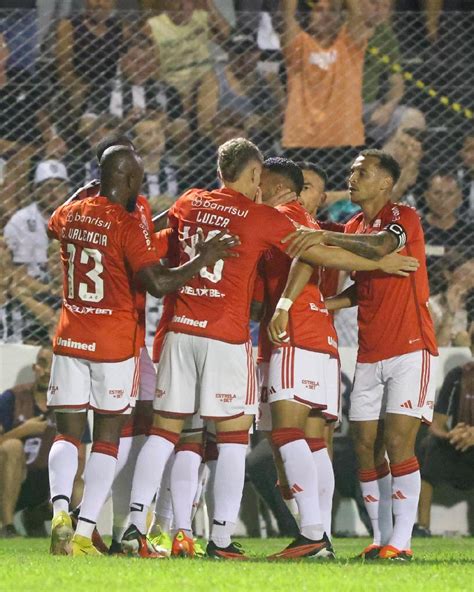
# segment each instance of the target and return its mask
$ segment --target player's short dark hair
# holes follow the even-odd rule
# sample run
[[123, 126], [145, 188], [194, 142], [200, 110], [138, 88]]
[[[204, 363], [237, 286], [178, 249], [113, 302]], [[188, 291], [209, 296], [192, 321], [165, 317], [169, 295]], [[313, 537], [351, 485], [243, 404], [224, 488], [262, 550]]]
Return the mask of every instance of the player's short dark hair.
[[282, 176], [289, 181], [290, 189], [298, 195], [300, 194], [304, 186], [304, 177], [301, 168], [293, 161], [289, 159], [281, 157], [272, 157], [266, 159], [263, 164], [264, 168], [272, 173]]
[[122, 145], [129, 146], [133, 147], [133, 143], [128, 136], [122, 133], [117, 133], [115, 134], [111, 134], [107, 136], [96, 145], [95, 150], [96, 157], [99, 163], [105, 150], [106, 150], [112, 146], [117, 145]]
[[245, 168], [250, 162], [255, 161], [263, 163], [263, 155], [257, 146], [250, 141], [244, 138], [234, 138], [221, 145], [218, 149], [218, 157], [217, 166], [221, 177], [224, 181], [233, 182], [237, 180]]
[[320, 177], [323, 181], [325, 186], [327, 185], [329, 180], [327, 173], [324, 168], [319, 165], [312, 163], [308, 161], [300, 161], [295, 163], [300, 167], [302, 171], [309, 170], [313, 172]]
[[400, 177], [401, 171], [400, 166], [396, 159], [388, 153], [382, 150], [376, 149], [366, 149], [359, 153], [359, 156], [369, 157], [373, 157], [378, 159], [379, 163], [379, 167], [386, 171], [390, 175], [392, 179], [394, 184], [396, 184]]

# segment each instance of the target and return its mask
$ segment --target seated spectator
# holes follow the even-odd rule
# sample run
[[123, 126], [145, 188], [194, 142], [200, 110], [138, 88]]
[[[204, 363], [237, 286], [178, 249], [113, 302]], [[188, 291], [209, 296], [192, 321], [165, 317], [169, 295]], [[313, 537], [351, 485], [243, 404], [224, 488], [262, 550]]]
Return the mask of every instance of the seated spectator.
[[226, 45], [228, 52], [228, 62], [218, 62], [215, 67], [218, 82], [217, 111], [224, 111], [234, 118], [241, 118], [243, 125], [249, 136], [263, 151], [270, 150], [277, 139], [275, 135], [281, 121], [281, 112], [280, 107], [285, 99], [277, 73], [263, 75], [259, 72], [258, 66], [261, 54], [254, 36], [246, 30], [236, 33], [231, 37]]
[[424, 195], [426, 207], [423, 211], [423, 225], [425, 236], [428, 269], [429, 273], [438, 273], [437, 268], [441, 257], [449, 253], [454, 253], [471, 260], [474, 256], [474, 243], [472, 239], [472, 225], [464, 218], [459, 216], [459, 210], [462, 203], [462, 193], [455, 173], [440, 171], [431, 175]]
[[46, 228], [48, 220], [53, 211], [60, 205], [69, 192], [67, 169], [62, 162], [52, 160], [40, 162], [36, 169], [34, 179], [34, 201], [29, 205], [15, 212], [6, 225], [4, 231], [4, 238], [12, 254], [13, 262], [17, 265], [25, 265], [29, 275], [41, 279], [45, 279], [46, 271], [48, 240]]
[[364, 144], [364, 132], [362, 102], [362, 81], [364, 56], [369, 32], [365, 24], [361, 3], [354, 0], [347, 0], [347, 20], [344, 19], [341, 2], [337, 0], [320, 0], [315, 3], [300, 2], [301, 11], [297, 14], [298, 0], [283, 0], [283, 21], [282, 48], [286, 64], [287, 84], [287, 102], [284, 122], [282, 144], [291, 159], [300, 157], [317, 162], [327, 169], [330, 179], [335, 166], [334, 157], [339, 152], [334, 150], [315, 153], [314, 149], [342, 147], [356, 147]]
[[459, 255], [454, 253], [441, 257], [434, 273], [430, 276], [430, 288], [431, 296], [429, 301], [430, 311], [435, 327], [437, 343], [440, 347], [451, 346], [471, 346], [469, 334], [468, 317], [466, 306], [467, 297], [474, 291], [474, 259], [463, 262]]
[[170, 86], [177, 89], [184, 108], [185, 117], [189, 119], [195, 111], [197, 126], [201, 133], [205, 134], [211, 132], [212, 111], [209, 107], [217, 90], [217, 81], [213, 71], [209, 45], [211, 39], [222, 42], [228, 37], [230, 30], [229, 24], [216, 9], [212, 0], [206, 2], [207, 10], [198, 9], [196, 0], [179, 0], [169, 4], [171, 8], [148, 20], [148, 31], [155, 44], [159, 70], [159, 78]]
[[180, 183], [179, 175], [176, 170], [165, 158], [166, 138], [166, 114], [162, 111], [148, 111], [134, 126], [132, 130], [132, 139], [136, 149], [143, 161], [144, 167], [144, 176], [142, 191], [149, 199], [152, 210], [158, 212], [169, 208], [184, 188]]
[[[14, 512], [25, 509], [32, 510], [41, 505], [47, 512], [38, 526], [43, 530], [42, 535], [46, 536], [42, 522], [48, 518], [49, 500], [48, 455], [56, 434], [53, 414], [47, 409], [47, 396], [52, 358], [52, 349], [48, 346], [39, 349], [33, 368], [35, 379], [33, 383], [18, 385], [0, 394], [0, 517], [2, 525], [0, 537], [11, 537], [17, 535], [13, 522]], [[73, 504], [78, 504], [82, 496], [82, 476], [85, 460], [85, 444], [82, 443], [79, 453], [79, 465], [73, 489]], [[91, 439], [86, 437], [85, 442]]]
[[463, 192], [463, 200], [462, 211], [466, 213], [471, 217], [474, 217], [474, 130], [472, 129], [465, 135], [461, 151], [460, 152], [460, 165], [457, 170], [457, 176]]
[[[367, 3], [366, 24], [371, 30], [369, 41], [369, 47], [378, 49], [381, 55], [374, 55], [367, 49], [365, 56], [363, 82], [364, 122], [367, 137], [381, 145], [386, 140], [399, 128], [403, 129], [414, 127], [425, 129], [426, 125], [424, 116], [419, 110], [401, 104], [404, 93], [404, 80], [402, 75], [391, 71], [390, 66], [395, 63], [400, 63], [400, 54], [398, 42], [391, 25], [392, 7], [392, 0], [376, 0]], [[387, 64], [383, 63], [379, 57], [386, 54], [391, 61]], [[384, 92], [385, 81], [388, 77], [388, 89]]]
[[430, 428], [430, 435], [423, 443], [423, 454], [420, 459], [422, 483], [419, 507], [418, 524], [418, 530], [423, 529], [429, 535], [431, 505], [434, 489], [442, 483], [448, 483], [456, 489], [466, 491], [474, 489], [474, 401], [472, 396], [474, 380], [474, 362], [470, 361], [466, 364], [455, 368], [446, 375], [435, 405], [433, 422]]
[[90, 95], [92, 88], [94, 92], [94, 100], [101, 110], [107, 110], [113, 81], [123, 48], [123, 37], [122, 24], [114, 14], [115, 0], [85, 0], [85, 12], [71, 19], [62, 19], [57, 26], [56, 57], [59, 81], [64, 92], [68, 95], [70, 104], [76, 112], [82, 112], [86, 100]]
[[25, 70], [6, 69], [10, 53], [4, 35], [0, 33], [0, 157], [3, 163], [0, 203], [0, 221], [2, 228], [11, 212], [24, 204], [29, 192], [29, 178], [32, 156], [50, 143], [58, 140], [47, 110], [48, 90], [40, 79], [35, 78]]

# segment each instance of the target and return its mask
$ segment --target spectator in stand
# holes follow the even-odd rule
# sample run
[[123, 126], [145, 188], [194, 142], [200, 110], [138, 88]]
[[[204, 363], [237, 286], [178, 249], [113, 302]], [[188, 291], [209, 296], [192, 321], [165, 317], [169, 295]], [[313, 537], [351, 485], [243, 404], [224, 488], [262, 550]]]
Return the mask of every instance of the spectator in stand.
[[167, 121], [166, 114], [162, 111], [156, 110], [147, 112], [134, 126], [132, 132], [132, 140], [137, 152], [142, 157], [144, 168], [144, 176], [142, 188], [143, 193], [148, 197], [152, 210], [158, 212], [162, 211], [170, 207], [184, 189], [177, 171], [165, 158], [166, 140], [166, 125]]
[[[13, 387], [0, 394], [0, 517], [2, 524], [0, 531], [0, 537], [11, 537], [17, 535], [13, 522], [14, 512], [26, 509], [31, 511], [40, 506], [47, 512], [42, 511], [43, 518], [39, 525], [46, 537], [42, 522], [51, 516], [49, 504], [48, 455], [56, 434], [56, 429], [53, 417], [47, 407], [47, 398], [52, 358], [52, 348], [48, 346], [39, 349], [33, 368], [35, 377], [34, 382]], [[80, 448], [78, 469], [74, 485], [73, 497], [76, 503], [80, 502], [83, 488], [82, 477], [85, 460], [85, 443], [91, 439], [86, 438]]]
[[48, 247], [47, 222], [53, 211], [62, 203], [69, 192], [69, 180], [66, 168], [63, 163], [53, 160], [40, 162], [35, 170], [34, 185], [34, 194], [35, 200], [29, 205], [15, 212], [6, 225], [4, 231], [4, 238], [11, 252], [14, 264], [26, 266], [27, 274], [42, 280], [46, 280], [46, 265], [48, 260], [47, 251]]
[[[391, 71], [389, 66], [400, 62], [400, 54], [398, 42], [391, 25], [392, 7], [392, 0], [373, 0], [367, 3], [366, 18], [366, 26], [372, 31], [365, 57], [363, 81], [364, 122], [367, 137], [381, 145], [385, 141], [399, 128], [403, 129], [412, 128], [425, 129], [426, 125], [424, 115], [417, 109], [401, 105], [404, 92], [404, 80], [402, 75]], [[383, 63], [380, 57], [387, 55], [390, 63]], [[380, 54], [374, 56], [369, 49], [376, 48]], [[384, 92], [386, 77], [388, 89]]]
[[64, 92], [68, 95], [70, 105], [78, 115], [84, 110], [84, 104], [93, 88], [95, 103], [103, 110], [107, 110], [110, 93], [123, 47], [123, 36], [122, 23], [114, 14], [115, 0], [85, 0], [85, 12], [71, 19], [62, 19], [57, 26], [56, 57], [59, 81]]
[[347, 147], [357, 147], [364, 144], [364, 133], [362, 99], [362, 82], [364, 57], [369, 31], [365, 24], [362, 4], [355, 0], [346, 0], [347, 20], [343, 14], [341, 0], [319, 0], [315, 2], [300, 1], [301, 11], [297, 12], [298, 0], [282, 0], [284, 23], [282, 37], [282, 47], [286, 64], [287, 82], [287, 103], [284, 121], [282, 145], [286, 149], [290, 158], [299, 157], [318, 162], [329, 171], [329, 177], [334, 178], [335, 174], [341, 174], [339, 161], [333, 175], [334, 158], [342, 153], [350, 160]]
[[450, 346], [471, 346], [469, 331], [468, 315], [465, 302], [474, 289], [474, 258], [463, 262], [462, 258], [454, 252], [441, 258], [436, 268], [436, 272], [430, 276], [430, 288], [431, 296], [429, 302], [430, 310], [434, 323], [438, 345], [443, 347]]
[[401, 167], [401, 175], [394, 188], [393, 193], [393, 197], [394, 201], [399, 201], [415, 207], [417, 206], [417, 197], [420, 192], [419, 188], [420, 182], [420, 168], [424, 154], [423, 145], [423, 139], [424, 135], [423, 130], [416, 127], [406, 129], [399, 127], [383, 146], [383, 150], [387, 152], [395, 158]]
[[51, 144], [62, 142], [56, 134], [47, 110], [48, 90], [41, 80], [33, 78], [27, 71], [7, 69], [10, 52], [4, 35], [0, 33], [0, 156], [3, 182], [1, 187], [0, 210], [0, 222], [3, 227], [8, 214], [22, 205], [29, 192], [29, 176], [32, 156], [39, 151]]
[[[474, 490], [474, 396], [474, 361], [471, 361], [455, 368], [446, 375], [435, 404], [433, 422], [430, 428], [430, 434], [423, 443], [423, 453], [420, 459], [421, 471], [421, 490], [418, 519], [415, 532], [419, 535], [430, 536], [430, 518], [433, 490], [442, 483], [448, 483], [457, 489], [465, 491]], [[471, 535], [474, 535], [473, 527], [474, 519], [472, 515], [474, 508], [471, 503], [470, 514]], [[473, 319], [471, 314], [471, 327], [473, 324]]]
[[281, 106], [284, 100], [283, 92], [277, 73], [261, 74], [258, 69], [261, 52], [257, 44], [255, 36], [249, 29], [235, 32], [226, 45], [228, 52], [228, 59], [226, 63], [218, 62], [215, 67], [219, 91], [216, 97], [216, 110], [225, 112], [234, 118], [241, 118], [248, 135], [263, 151], [271, 150], [274, 142], [279, 139], [275, 136], [281, 122]]
[[177, 0], [167, 3], [170, 8], [148, 20], [148, 31], [155, 43], [160, 79], [178, 90], [184, 109], [185, 117], [189, 119], [195, 114], [198, 130], [203, 134], [210, 133], [213, 114], [211, 107], [217, 92], [217, 81], [213, 69], [209, 46], [211, 39], [223, 43], [229, 35], [230, 26], [215, 7], [212, 0], [205, 1], [206, 10], [200, 9], [196, 0]]
[[154, 44], [147, 35], [142, 32], [136, 32], [130, 37], [126, 51], [120, 61], [120, 71], [114, 82], [114, 86], [110, 98], [110, 114], [125, 119], [125, 128], [130, 129], [133, 125], [147, 110], [160, 109], [167, 114], [166, 129], [167, 137], [176, 145], [182, 146], [189, 138], [189, 126], [183, 115], [183, 107], [178, 91], [173, 87], [157, 78]]
[[460, 159], [461, 161], [457, 171], [457, 176], [463, 192], [463, 200], [462, 211], [469, 215], [472, 218], [474, 218], [474, 129], [471, 128], [465, 136], [460, 154]]
[[474, 242], [472, 238], [472, 223], [459, 215], [459, 210], [462, 203], [462, 192], [455, 173], [448, 171], [437, 171], [429, 178], [427, 188], [424, 194], [426, 205], [423, 217], [423, 224], [425, 236], [428, 271], [431, 274], [439, 274], [440, 258], [446, 254], [455, 253], [467, 259], [474, 259]]

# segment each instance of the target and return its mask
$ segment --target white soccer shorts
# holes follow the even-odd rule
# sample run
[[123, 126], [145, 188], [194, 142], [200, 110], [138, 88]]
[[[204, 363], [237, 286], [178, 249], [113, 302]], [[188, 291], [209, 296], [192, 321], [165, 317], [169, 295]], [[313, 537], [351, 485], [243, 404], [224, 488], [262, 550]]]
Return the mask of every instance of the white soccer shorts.
[[193, 415], [197, 413], [205, 419], [229, 419], [244, 415], [255, 415], [257, 408], [257, 397], [256, 378], [251, 343], [233, 344], [208, 338], [180, 333], [169, 332], [165, 338], [157, 374], [157, 384], [154, 403], [154, 410], [177, 415]]
[[330, 358], [328, 354], [301, 349], [293, 346], [274, 349], [270, 361], [268, 377], [268, 391], [270, 403], [282, 400], [293, 400], [315, 409], [325, 410], [327, 406], [327, 383], [328, 365]]
[[351, 403], [349, 417], [350, 421], [366, 421], [382, 419], [387, 413], [406, 415], [422, 419], [425, 423], [431, 423], [435, 398], [435, 379], [437, 359], [426, 350], [420, 350], [372, 363], [357, 363], [351, 397]]
[[140, 376], [140, 380], [138, 400], [143, 401], [152, 401], [154, 400], [156, 385], [156, 370], [146, 347], [141, 347], [139, 362]]
[[138, 358], [134, 357], [120, 362], [93, 362], [88, 360], [59, 355], [53, 355], [50, 382], [48, 390], [48, 406], [60, 410], [79, 411], [91, 409], [100, 413], [121, 414], [129, 414], [135, 405], [138, 392], [139, 380], [139, 369]]

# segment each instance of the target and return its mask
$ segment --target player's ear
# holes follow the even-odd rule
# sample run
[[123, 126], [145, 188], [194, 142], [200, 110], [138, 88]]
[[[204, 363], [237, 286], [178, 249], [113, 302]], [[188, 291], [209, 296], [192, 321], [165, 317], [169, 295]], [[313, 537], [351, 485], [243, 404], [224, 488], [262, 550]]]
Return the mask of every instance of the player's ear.
[[319, 206], [323, 206], [326, 202], [327, 198], [327, 194], [326, 192], [322, 192], [321, 195], [321, 199], [319, 205]]

